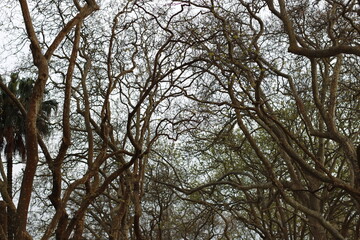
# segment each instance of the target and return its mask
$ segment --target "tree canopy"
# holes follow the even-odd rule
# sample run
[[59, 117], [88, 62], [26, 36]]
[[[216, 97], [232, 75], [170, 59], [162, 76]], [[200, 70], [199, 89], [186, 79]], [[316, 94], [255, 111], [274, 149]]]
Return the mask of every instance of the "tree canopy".
[[[0, 135], [8, 145], [6, 121], [19, 121], [24, 128], [19, 133], [26, 143], [13, 144], [3, 161], [17, 149], [24, 156], [23, 171], [17, 176], [20, 183], [12, 186], [10, 173], [0, 164], [0, 239], [109, 239], [113, 240], [142, 239], [360, 239], [360, 83], [359, 76], [360, 36], [360, 2], [353, 0], [343, 1], [225, 0], [105, 1], [89, 0], [59, 1], [5, 1], [14, 11], [14, 15], [23, 17], [21, 23], [7, 19], [8, 31], [22, 39], [22, 44], [12, 43], [17, 53], [28, 51], [29, 55], [12, 68], [19, 69], [19, 74], [34, 82], [24, 101], [22, 94], [15, 94], [12, 84], [16, 81], [1, 81]], [[49, 126], [40, 122], [51, 124], [52, 136], [47, 138], [41, 134]], [[4, 216], [13, 215], [17, 224], [12, 228]], [[47, 115], [54, 105], [55, 99], [59, 107], [54, 116]], [[16, 118], [8, 118], [6, 111], [16, 111]]]

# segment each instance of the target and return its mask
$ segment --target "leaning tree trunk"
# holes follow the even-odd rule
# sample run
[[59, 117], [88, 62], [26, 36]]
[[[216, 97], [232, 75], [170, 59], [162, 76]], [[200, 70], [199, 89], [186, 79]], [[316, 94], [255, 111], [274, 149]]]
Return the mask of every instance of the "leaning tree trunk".
[[7, 230], [7, 214], [6, 205], [7, 205], [5, 201], [0, 201], [0, 240], [6, 240]]

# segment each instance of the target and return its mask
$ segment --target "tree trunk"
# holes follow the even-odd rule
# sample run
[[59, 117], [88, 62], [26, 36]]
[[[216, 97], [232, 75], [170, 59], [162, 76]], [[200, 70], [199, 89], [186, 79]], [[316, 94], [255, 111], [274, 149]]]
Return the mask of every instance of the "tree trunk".
[[[13, 153], [7, 154], [11, 156], [7, 156], [7, 191], [11, 200], [13, 197], [12, 185], [13, 173], [13, 160], [11, 154]], [[7, 232], [8, 240], [13, 240], [14, 238], [14, 231], [15, 233], [14, 224], [14, 215], [12, 210], [8, 206], [7, 215]]]
[[6, 211], [7, 206], [5, 205], [7, 205], [5, 201], [0, 201], [0, 240], [6, 240], [7, 232], [7, 220], [8, 222], [7, 213], [7, 209]]

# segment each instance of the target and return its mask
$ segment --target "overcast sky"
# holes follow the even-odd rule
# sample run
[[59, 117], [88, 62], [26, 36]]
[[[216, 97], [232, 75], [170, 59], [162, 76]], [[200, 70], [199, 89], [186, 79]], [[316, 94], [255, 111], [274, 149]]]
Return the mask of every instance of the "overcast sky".
[[18, 1], [1, 0], [0, 3], [0, 54], [0, 75], [9, 75], [9, 73], [16, 69], [19, 64], [24, 57], [29, 53], [28, 41], [24, 41], [24, 27], [22, 19], [21, 12]]

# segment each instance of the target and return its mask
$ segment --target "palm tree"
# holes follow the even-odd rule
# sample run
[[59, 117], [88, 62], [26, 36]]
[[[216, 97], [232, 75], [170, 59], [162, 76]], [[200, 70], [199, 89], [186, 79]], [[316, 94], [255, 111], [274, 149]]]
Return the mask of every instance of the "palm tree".
[[[14, 155], [16, 154], [20, 156], [23, 162], [26, 161], [26, 151], [24, 138], [25, 130], [24, 117], [16, 105], [7, 94], [1, 91], [0, 96], [0, 150], [3, 150], [6, 158], [7, 172], [7, 191], [11, 199], [13, 196], [13, 185], [12, 180], [13, 176], [13, 163]], [[30, 98], [35, 81], [29, 78], [25, 79], [20, 79], [17, 73], [12, 73], [7, 87], [18, 99], [23, 105], [26, 108]], [[49, 100], [43, 102], [38, 118], [38, 127], [40, 135], [47, 135], [50, 133], [49, 122], [49, 118], [52, 111], [57, 109], [57, 102], [54, 100]], [[8, 239], [12, 240], [14, 232], [13, 219], [14, 215], [9, 208], [8, 211]], [[0, 76], [0, 81], [4, 81], [3, 80]]]

